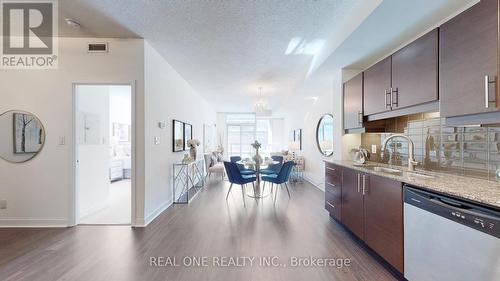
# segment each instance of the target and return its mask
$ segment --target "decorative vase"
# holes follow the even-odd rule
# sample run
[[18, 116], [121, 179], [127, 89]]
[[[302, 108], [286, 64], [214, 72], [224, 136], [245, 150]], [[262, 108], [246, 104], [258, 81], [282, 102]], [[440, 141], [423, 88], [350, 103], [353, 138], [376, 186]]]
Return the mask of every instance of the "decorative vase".
[[190, 150], [190, 155], [193, 160], [196, 160], [197, 152], [197, 151], [196, 147], [191, 147]]
[[189, 158], [188, 154], [184, 154], [184, 158], [182, 160], [182, 164], [188, 164], [190, 160], [190, 156]]
[[256, 153], [253, 157], [254, 162], [258, 165], [262, 164], [263, 160], [263, 158], [259, 155], [259, 151], [260, 150], [256, 149]]

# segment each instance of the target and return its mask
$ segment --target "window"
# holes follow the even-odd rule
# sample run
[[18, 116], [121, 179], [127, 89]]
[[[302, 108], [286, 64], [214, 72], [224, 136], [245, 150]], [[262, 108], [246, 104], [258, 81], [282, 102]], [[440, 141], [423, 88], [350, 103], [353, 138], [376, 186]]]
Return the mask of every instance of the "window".
[[259, 153], [262, 155], [266, 156], [270, 156], [270, 155], [272, 151], [272, 137], [270, 120], [268, 119], [257, 119], [256, 122], [256, 139], [262, 144], [261, 149]]
[[226, 114], [227, 133], [228, 153], [229, 156], [240, 156], [243, 158], [249, 158], [253, 156], [255, 152], [251, 144], [257, 139], [262, 145], [259, 153], [264, 156], [269, 156], [272, 149], [272, 138], [270, 121], [267, 119], [257, 119], [255, 114]]

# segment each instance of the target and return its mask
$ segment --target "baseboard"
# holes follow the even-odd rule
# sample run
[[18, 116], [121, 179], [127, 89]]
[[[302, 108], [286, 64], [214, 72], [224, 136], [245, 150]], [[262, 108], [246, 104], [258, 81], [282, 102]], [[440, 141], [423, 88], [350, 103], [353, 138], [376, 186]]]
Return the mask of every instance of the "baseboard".
[[161, 204], [161, 205], [148, 215], [144, 218], [136, 218], [136, 222], [134, 226], [135, 227], [145, 227], [148, 225], [162, 213], [169, 207], [173, 204], [172, 200], [171, 200]]
[[303, 177], [305, 181], [306, 181], [317, 188], [323, 191], [324, 191], [324, 188], [321, 183], [319, 184], [313, 182], [313, 180], [306, 175], [303, 176], [305, 177]]
[[68, 220], [64, 219], [0, 219], [0, 228], [62, 228], [69, 227]]

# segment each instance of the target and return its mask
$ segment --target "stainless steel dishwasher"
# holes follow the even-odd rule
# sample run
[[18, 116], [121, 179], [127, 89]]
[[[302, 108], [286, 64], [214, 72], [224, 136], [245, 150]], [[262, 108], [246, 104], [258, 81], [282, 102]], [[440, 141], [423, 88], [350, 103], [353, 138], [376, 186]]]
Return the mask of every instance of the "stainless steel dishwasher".
[[405, 185], [404, 198], [404, 255], [405, 259], [404, 274], [405, 278], [410, 281], [496, 281], [500, 280], [500, 212], [476, 204], [421, 190]]

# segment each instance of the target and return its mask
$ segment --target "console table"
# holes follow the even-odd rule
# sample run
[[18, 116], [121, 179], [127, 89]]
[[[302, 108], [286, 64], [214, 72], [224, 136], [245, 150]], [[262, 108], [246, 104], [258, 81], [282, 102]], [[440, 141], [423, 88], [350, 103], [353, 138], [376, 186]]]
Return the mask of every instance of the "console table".
[[187, 204], [197, 193], [204, 185], [205, 181], [204, 172], [204, 158], [199, 159], [188, 163], [173, 163], [173, 204]]
[[290, 183], [303, 183], [304, 174], [305, 170], [305, 158], [302, 156], [295, 156], [293, 160], [294, 161], [296, 165], [294, 165], [290, 179]]

